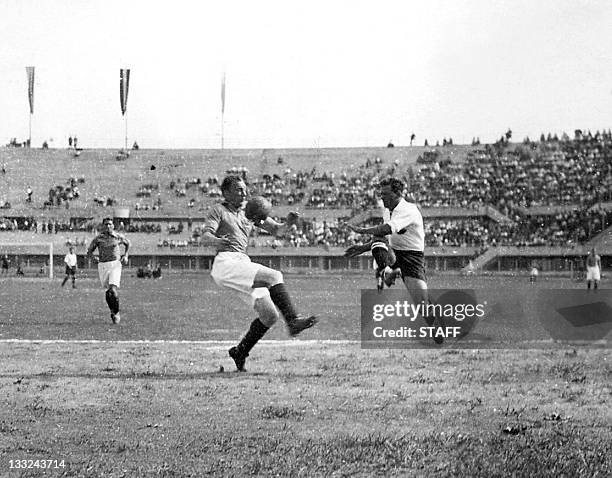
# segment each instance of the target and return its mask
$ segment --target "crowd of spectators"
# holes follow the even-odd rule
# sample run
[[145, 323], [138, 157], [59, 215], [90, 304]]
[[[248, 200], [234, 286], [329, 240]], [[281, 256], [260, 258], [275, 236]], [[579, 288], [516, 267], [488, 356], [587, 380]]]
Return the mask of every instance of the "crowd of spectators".
[[260, 178], [255, 178], [248, 183], [253, 195], [260, 195], [267, 198], [273, 206], [286, 205], [290, 206], [301, 204], [306, 194], [306, 190], [309, 185], [311, 175], [307, 172], [293, 172], [288, 167], [281, 176], [277, 174], [265, 174]]
[[[426, 220], [426, 241], [429, 246], [452, 246], [485, 247], [510, 244], [519, 246], [570, 245], [583, 243], [612, 223], [612, 211], [595, 207], [599, 203], [612, 201], [612, 133], [608, 131], [592, 133], [575, 130], [573, 140], [564, 134], [561, 138], [548, 134], [535, 143], [527, 138], [520, 144], [510, 143], [510, 130], [496, 144], [475, 147], [468, 152], [464, 161], [450, 158], [448, 150], [432, 149], [421, 156], [415, 165], [401, 168], [399, 159], [389, 164], [377, 157], [367, 159], [365, 164], [337, 172], [322, 172], [315, 169], [299, 171], [286, 167], [278, 174], [251, 175], [245, 166], [230, 168], [225, 173], [240, 175], [248, 184], [251, 194], [265, 196], [276, 206], [292, 206], [303, 209], [348, 209], [355, 213], [379, 206], [375, 186], [382, 177], [394, 176], [406, 181], [412, 199], [422, 207], [452, 207], [477, 211], [483, 206], [492, 206], [509, 220], [497, 222], [481, 214], [467, 219]], [[256, 239], [273, 247], [336, 246], [345, 247], [361, 239], [331, 221], [304, 221], [283, 240], [273, 240], [264, 236]], [[186, 210], [199, 206], [201, 212], [207, 205], [206, 200], [220, 200], [220, 178], [212, 176], [205, 179], [195, 177], [171, 180], [167, 187], [171, 195], [185, 202]], [[64, 230], [81, 230], [82, 225], [49, 221], [39, 223], [31, 218], [23, 221], [0, 220], [0, 230], [35, 230], [46, 233]], [[67, 186], [58, 185], [50, 189], [46, 206], [58, 206], [80, 197], [79, 185], [86, 180], [70, 178]], [[162, 203], [160, 184], [142, 184], [136, 193], [135, 209], [161, 209]], [[124, 227], [126, 232], [163, 233], [163, 225], [133, 222]], [[198, 227], [192, 232], [190, 239], [179, 238], [173, 241], [174, 247], [199, 244]], [[529, 208], [557, 207], [561, 212], [534, 215]], [[94, 198], [97, 204], [110, 207], [116, 203], [113, 197]], [[183, 229], [175, 226], [164, 231], [170, 234], [184, 235]]]
[[[425, 152], [415, 165], [401, 169], [399, 159], [388, 165], [378, 157], [368, 158], [364, 164], [336, 172], [322, 172], [315, 170], [297, 171], [287, 167], [282, 173], [251, 175], [245, 166], [229, 168], [225, 174], [237, 174], [244, 178], [252, 193], [268, 198], [274, 206], [301, 206], [318, 209], [344, 208], [358, 210], [375, 206], [376, 200], [374, 187], [381, 177], [392, 175], [404, 180], [408, 184], [411, 195], [423, 207], [453, 207], [473, 209], [489, 205], [495, 207], [504, 215], [513, 215], [518, 209], [541, 206], [576, 205], [585, 209], [600, 201], [612, 200], [612, 135], [610, 131], [592, 134], [576, 131], [573, 140], [564, 134], [560, 139], [554, 135], [542, 136], [537, 143], [526, 138], [521, 144], [510, 143], [511, 131], [507, 131], [496, 144], [480, 146], [477, 140], [464, 161], [451, 161], [449, 150], [437, 147]], [[199, 205], [201, 197], [216, 199], [221, 197], [219, 178], [215, 176], [204, 180], [200, 178], [173, 179], [168, 186], [176, 198], [185, 198], [186, 209], [192, 209]], [[136, 195], [140, 197], [151, 197], [157, 190], [156, 185], [144, 185]], [[160, 200], [156, 203], [142, 209], [161, 207]], [[449, 139], [445, 146], [453, 145]]]
[[38, 220], [32, 217], [18, 217], [16, 218], [0, 218], [0, 231], [27, 231], [40, 234], [53, 234], [61, 232], [94, 232], [98, 226], [95, 221], [88, 219], [71, 218], [68, 220]]
[[540, 206], [573, 205], [586, 208], [597, 202], [611, 200], [612, 172], [612, 133], [606, 132], [593, 134], [576, 131], [573, 141], [566, 134], [560, 139], [555, 136], [546, 138], [539, 142], [532, 142], [527, 139], [520, 145], [511, 145], [502, 141], [468, 153], [466, 162], [461, 164], [445, 163], [435, 160], [416, 171], [409, 171], [410, 189], [423, 207], [455, 207], [472, 208], [484, 205], [492, 205], [507, 215], [518, 207], [527, 208]]
[[[78, 185], [85, 183], [85, 178], [81, 178], [77, 179], [73, 177], [70, 177], [67, 182], [68, 186], [56, 185], [49, 190], [48, 196], [48, 200], [43, 203], [43, 209], [49, 207], [55, 206], [59, 207], [63, 205], [67, 208], [69, 208], [69, 203], [74, 200], [79, 198], [81, 194]], [[31, 194], [32, 196], [31, 188], [28, 187], [28, 202], [31, 202]]]
[[550, 215], [524, 216], [515, 216], [516, 222], [501, 224], [487, 218], [475, 218], [456, 220], [433, 220], [425, 222], [426, 244], [430, 246], [482, 247], [497, 246], [555, 246], [572, 247], [586, 242], [612, 224], [612, 210], [595, 208], [588, 210], [573, 210]]

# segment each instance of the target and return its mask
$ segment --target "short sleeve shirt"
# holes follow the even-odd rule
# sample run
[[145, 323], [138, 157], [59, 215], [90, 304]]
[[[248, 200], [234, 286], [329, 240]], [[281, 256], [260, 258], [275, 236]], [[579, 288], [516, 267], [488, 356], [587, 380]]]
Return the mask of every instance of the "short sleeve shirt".
[[65, 264], [69, 267], [75, 267], [77, 264], [77, 258], [76, 254], [73, 254], [67, 253], [64, 260]]
[[590, 254], [587, 257], [587, 266], [590, 267], [597, 267], [601, 260], [600, 256], [596, 254], [594, 256]]
[[424, 229], [422, 216], [416, 204], [407, 202], [403, 197], [392, 211], [385, 209], [383, 213], [383, 221], [390, 226], [392, 232], [389, 237], [389, 242], [392, 248], [397, 250], [424, 251]]
[[230, 209], [224, 204], [218, 204], [212, 208], [204, 224], [203, 232], [209, 232], [218, 237], [228, 237], [232, 243], [228, 246], [224, 246], [218, 249], [217, 252], [238, 252], [246, 254], [248, 246], [248, 239], [253, 227], [253, 223], [247, 219], [242, 209], [234, 210]]
[[129, 245], [128, 238], [114, 231], [109, 234], [100, 234], [93, 239], [91, 248], [95, 245], [99, 250], [99, 262], [108, 262], [118, 260], [121, 258], [120, 245], [123, 244]]

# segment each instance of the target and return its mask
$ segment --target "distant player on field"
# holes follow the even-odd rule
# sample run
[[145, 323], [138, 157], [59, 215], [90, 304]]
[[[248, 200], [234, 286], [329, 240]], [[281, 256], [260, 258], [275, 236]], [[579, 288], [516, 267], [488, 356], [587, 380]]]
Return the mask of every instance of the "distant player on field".
[[[128, 259], [128, 252], [130, 245], [130, 241], [124, 236], [114, 231], [114, 224], [112, 218], [105, 218], [102, 223], [103, 227], [103, 231], [94, 238], [88, 247], [87, 256], [98, 261], [98, 266], [99, 278], [102, 285], [106, 290], [106, 301], [110, 310], [112, 322], [116, 324], [120, 322], [120, 316], [119, 297], [118, 290], [120, 286], [122, 263], [127, 265]], [[92, 255], [96, 248], [100, 251], [97, 259]], [[124, 254], [120, 254], [120, 244], [125, 247]]]
[[538, 264], [534, 262], [532, 265], [530, 272], [530, 283], [533, 284], [536, 282], [539, 274]]
[[591, 281], [594, 285], [594, 289], [598, 289], [599, 282], [601, 277], [601, 257], [597, 255], [594, 247], [588, 254], [585, 261], [586, 271], [586, 275], [587, 289], [591, 289]]
[[61, 285], [63, 287], [70, 277], [72, 280], [72, 287], [76, 289], [75, 278], [76, 280], [77, 258], [73, 246], [69, 246], [69, 251], [66, 255], [64, 259], [65, 267], [65, 277]]
[[[296, 336], [305, 329], [312, 327], [317, 321], [316, 317], [303, 317], [297, 313], [290, 298], [281, 272], [252, 262], [247, 254], [248, 239], [255, 223], [246, 217], [243, 209], [247, 194], [247, 189], [243, 180], [237, 176], [226, 176], [221, 185], [224, 202], [213, 207], [205, 221], [202, 239], [218, 249], [213, 264], [211, 275], [217, 285], [233, 290], [257, 312], [259, 317], [253, 320], [249, 329], [237, 346], [230, 348], [228, 352], [239, 371], [245, 371], [245, 363], [250, 351], [278, 319], [278, 310], [282, 314], [291, 336]], [[275, 235], [281, 232], [286, 226], [268, 217], [262, 221], [251, 218], [257, 222], [257, 226]]]
[[[405, 187], [403, 182], [396, 178], [388, 178], [381, 181], [378, 186], [379, 194], [385, 208], [383, 215], [384, 224], [367, 228], [348, 225], [350, 229], [359, 234], [369, 234], [374, 236], [373, 240], [367, 244], [350, 246], [345, 252], [345, 256], [354, 257], [370, 250], [378, 265], [377, 278], [382, 280], [386, 286], [392, 285], [397, 277], [401, 277], [415, 304], [429, 303], [425, 270], [424, 247], [424, 229], [422, 216], [416, 204], [407, 202], [403, 196]], [[429, 326], [433, 325], [434, 319], [424, 317]], [[437, 343], [442, 343], [444, 338], [437, 336], [433, 339]]]
[[4, 254], [2, 257], [1, 262], [1, 274], [4, 275], [8, 275], [9, 272], [10, 262], [8, 255]]

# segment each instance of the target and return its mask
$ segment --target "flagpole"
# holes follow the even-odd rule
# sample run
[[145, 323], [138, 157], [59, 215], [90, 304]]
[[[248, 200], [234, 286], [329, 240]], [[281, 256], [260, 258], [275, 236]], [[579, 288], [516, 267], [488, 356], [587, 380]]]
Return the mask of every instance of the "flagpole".
[[29, 124], [29, 128], [28, 147], [31, 147], [31, 141], [32, 133], [31, 135], [32, 127], [32, 117], [34, 109], [34, 84], [35, 66], [26, 66], [26, 71], [28, 79], [28, 96], [30, 109]]
[[224, 122], [225, 100], [226, 77], [226, 75], [225, 70], [223, 73], [221, 85], [221, 109], [222, 113], [221, 120], [221, 148], [223, 151], [224, 147]]
[[127, 157], [128, 153], [128, 127], [127, 104], [129, 85], [130, 68], [126, 68], [124, 69], [120, 69], [120, 94], [121, 112], [125, 122], [125, 133], [124, 152]]

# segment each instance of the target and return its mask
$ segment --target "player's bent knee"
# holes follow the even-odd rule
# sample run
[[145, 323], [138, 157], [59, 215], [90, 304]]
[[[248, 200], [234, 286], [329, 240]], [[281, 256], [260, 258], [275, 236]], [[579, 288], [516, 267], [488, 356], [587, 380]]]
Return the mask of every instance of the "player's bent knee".
[[273, 326], [279, 318], [277, 309], [271, 300], [267, 297], [255, 299], [254, 307], [255, 311], [259, 314], [259, 320], [268, 328]]
[[258, 271], [255, 277], [253, 285], [254, 288], [260, 287], [264, 287], [268, 288], [283, 282], [284, 278], [281, 272], [267, 267], [262, 266]]
[[377, 237], [373, 239], [370, 249], [373, 256], [379, 269], [382, 269], [391, 264], [389, 254], [390, 247], [389, 249], [387, 241], [385, 238], [379, 238]]
[[271, 286], [282, 283], [284, 282], [284, 278], [283, 275], [280, 271], [274, 270], [273, 271], [271, 275]]

